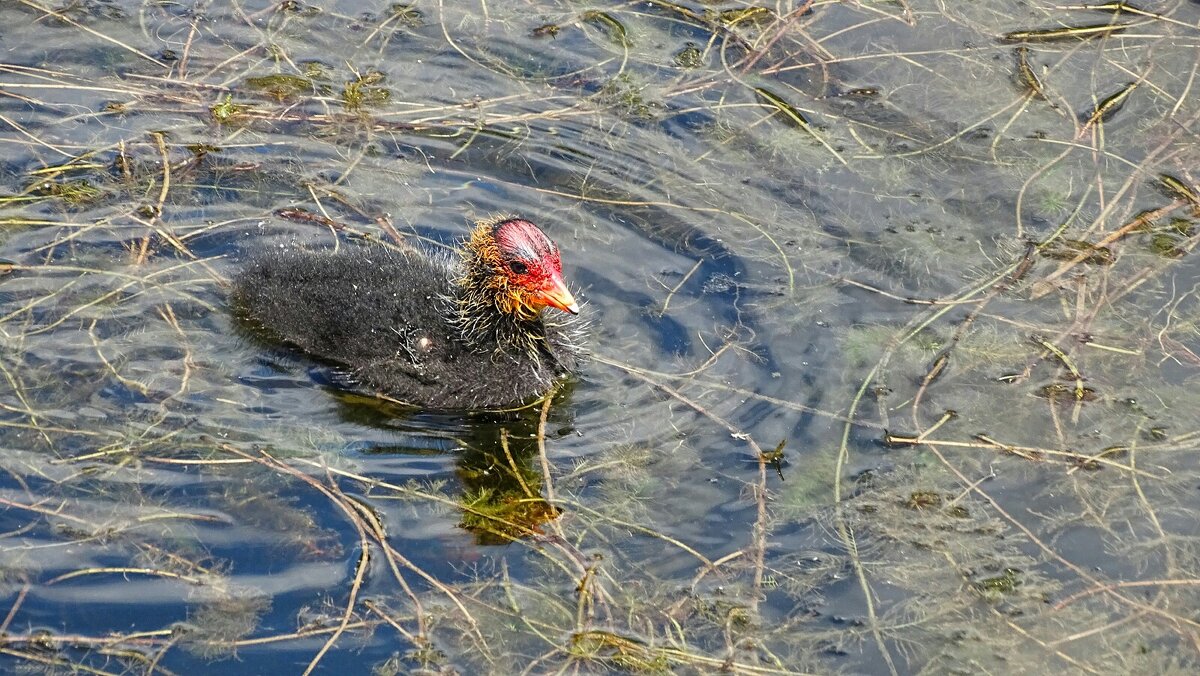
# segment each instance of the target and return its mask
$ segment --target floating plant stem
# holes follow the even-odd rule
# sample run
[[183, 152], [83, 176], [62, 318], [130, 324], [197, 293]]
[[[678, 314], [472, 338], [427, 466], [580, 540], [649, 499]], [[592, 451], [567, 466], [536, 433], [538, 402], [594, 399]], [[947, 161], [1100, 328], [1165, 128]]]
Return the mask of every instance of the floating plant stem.
[[1042, 336], [1035, 334], [1030, 337], [1034, 343], [1042, 347], [1053, 354], [1071, 374], [1075, 381], [1075, 388], [1074, 392], [1076, 400], [1080, 401], [1084, 400], [1085, 394], [1085, 388], [1083, 382], [1083, 377], [1069, 356], [1060, 348]]
[[756, 87], [754, 90], [760, 101], [766, 106], [781, 114], [788, 123], [807, 132], [833, 155], [844, 166], [847, 162], [840, 153], [825, 141], [801, 112], [781, 97], [762, 87]]
[[1126, 84], [1115, 93], [1107, 97], [1098, 103], [1093, 110], [1081, 116], [1084, 123], [1084, 130], [1098, 123], [1109, 121], [1124, 105], [1127, 99], [1137, 86], [1139, 82], [1135, 81]]
[[1039, 98], [1046, 99], [1044, 87], [1039, 77], [1034, 70], [1029, 61], [1029, 48], [1023, 45], [1016, 48], [1016, 57], [1018, 80], [1030, 93]]
[[1047, 29], [1016, 31], [1005, 34], [1002, 38], [1005, 42], [1055, 42], [1071, 40], [1082, 40], [1100, 37], [1104, 37], [1122, 32], [1129, 28], [1133, 24], [1125, 23], [1123, 24], [1103, 24]]

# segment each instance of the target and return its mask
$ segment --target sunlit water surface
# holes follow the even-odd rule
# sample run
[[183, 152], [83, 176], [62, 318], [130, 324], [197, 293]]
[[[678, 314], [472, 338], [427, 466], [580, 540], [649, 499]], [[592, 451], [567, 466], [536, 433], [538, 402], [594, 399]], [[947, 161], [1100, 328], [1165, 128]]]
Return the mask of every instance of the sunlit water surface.
[[[2, 668], [158, 673], [634, 672], [1194, 672], [1197, 665], [1197, 415], [1196, 178], [1198, 4], [1168, 1], [1140, 13], [925, 3], [414, 3], [27, 2], [0, 4], [0, 254], [10, 265], [0, 283]], [[518, 213], [539, 223], [562, 247], [567, 277], [587, 303], [593, 359], [544, 409], [462, 414], [414, 411], [342, 387], [331, 368], [251, 337], [229, 314], [226, 281], [247, 257], [276, 246], [344, 247], [364, 238], [453, 247], [475, 218]], [[286, 207], [325, 216], [337, 227], [277, 216]], [[1085, 36], [1006, 33], [1085, 26]]]

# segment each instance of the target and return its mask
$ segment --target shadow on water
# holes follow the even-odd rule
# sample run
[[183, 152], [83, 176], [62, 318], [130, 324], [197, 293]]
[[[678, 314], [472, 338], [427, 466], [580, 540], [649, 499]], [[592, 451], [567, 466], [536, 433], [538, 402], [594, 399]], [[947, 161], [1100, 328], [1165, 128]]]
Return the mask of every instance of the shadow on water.
[[390, 441], [364, 442], [351, 446], [347, 451], [367, 456], [423, 456], [453, 454], [454, 474], [461, 490], [459, 527], [473, 534], [478, 546], [507, 544], [517, 539], [545, 535], [544, 524], [558, 517], [562, 510], [543, 500], [542, 447], [565, 435], [574, 434], [569, 418], [571, 385], [566, 384], [554, 393], [553, 401], [555, 414], [547, 417], [548, 432], [539, 437], [541, 402], [510, 412], [447, 413], [425, 413], [373, 399], [343, 393], [338, 395], [339, 414], [344, 422], [374, 428], [394, 438]]

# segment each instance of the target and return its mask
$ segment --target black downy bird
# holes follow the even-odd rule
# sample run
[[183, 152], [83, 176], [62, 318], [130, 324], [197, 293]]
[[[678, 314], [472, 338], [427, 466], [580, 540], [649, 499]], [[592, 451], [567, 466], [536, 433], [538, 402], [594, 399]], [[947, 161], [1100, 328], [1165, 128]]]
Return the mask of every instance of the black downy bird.
[[577, 317], [581, 309], [563, 279], [559, 249], [536, 225], [519, 217], [479, 221], [457, 257], [424, 251], [398, 251], [377, 245], [348, 246], [338, 251], [279, 250], [258, 257], [234, 277], [231, 299], [236, 313], [255, 327], [314, 356], [335, 363], [354, 382], [414, 406], [436, 409], [497, 409], [519, 404], [547, 393], [557, 381], [580, 368], [586, 324]]

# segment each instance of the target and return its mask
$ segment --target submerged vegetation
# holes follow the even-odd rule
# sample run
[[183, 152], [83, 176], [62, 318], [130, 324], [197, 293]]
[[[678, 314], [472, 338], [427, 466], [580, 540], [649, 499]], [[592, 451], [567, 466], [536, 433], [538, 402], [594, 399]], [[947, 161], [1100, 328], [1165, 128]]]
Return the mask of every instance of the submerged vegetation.
[[[1200, 451], [1200, 173], [1200, 3], [1029, 4], [896, 2], [382, 3], [353, 15], [302, 2], [173, 3], [21, 1], [0, 5], [6, 55], [0, 65], [0, 436], [1, 572], [0, 651], [6, 671], [172, 674], [199, 670], [379, 673], [638, 673], [1195, 672], [1200, 664], [1196, 532]], [[592, 366], [581, 382], [520, 410], [474, 414], [412, 411], [365, 391], [341, 392], [335, 372], [239, 332], [226, 311], [227, 278], [247, 257], [270, 246], [449, 246], [472, 216], [515, 211], [548, 227], [597, 322]]]

